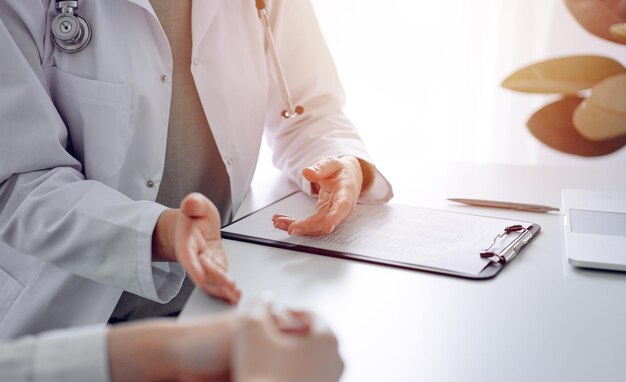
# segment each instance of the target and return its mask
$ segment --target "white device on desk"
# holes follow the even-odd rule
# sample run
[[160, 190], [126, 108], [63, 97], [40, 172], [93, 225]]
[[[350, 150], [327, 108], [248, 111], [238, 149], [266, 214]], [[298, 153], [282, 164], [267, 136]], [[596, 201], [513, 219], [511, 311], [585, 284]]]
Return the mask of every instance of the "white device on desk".
[[564, 216], [564, 230], [565, 250], [569, 263], [581, 267], [596, 268], [626, 271], [626, 193], [568, 189], [564, 189], [562, 193], [562, 209]]

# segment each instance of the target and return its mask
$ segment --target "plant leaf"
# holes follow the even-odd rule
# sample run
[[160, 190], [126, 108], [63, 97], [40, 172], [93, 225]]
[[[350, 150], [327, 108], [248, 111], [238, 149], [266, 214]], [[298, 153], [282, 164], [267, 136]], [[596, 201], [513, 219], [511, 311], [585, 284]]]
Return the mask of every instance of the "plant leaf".
[[574, 17], [586, 30], [595, 35], [604, 39], [615, 42], [624, 44], [626, 42], [613, 36], [610, 32], [610, 28], [613, 24], [626, 22], [626, 0], [566, 0], [565, 2], [570, 12]]
[[626, 72], [625, 68], [618, 62], [610, 58], [599, 56], [570, 56], [540, 62], [524, 67], [511, 75], [503, 81], [502, 86], [511, 90], [532, 93], [555, 93], [570, 94], [590, 88], [606, 78]]
[[626, 145], [626, 136], [610, 140], [600, 141], [591, 141], [586, 139], [573, 127], [572, 116], [575, 110], [584, 99], [579, 97], [568, 97], [548, 105], [535, 113], [528, 121], [528, 127], [531, 133], [540, 141], [550, 147], [559, 151], [580, 156], [591, 157], [605, 155], [609, 154], [617, 150]]
[[593, 88], [591, 94], [576, 110], [573, 117], [574, 126], [581, 135], [591, 140], [604, 140], [618, 137], [626, 135], [626, 74], [621, 74], [602, 81]]

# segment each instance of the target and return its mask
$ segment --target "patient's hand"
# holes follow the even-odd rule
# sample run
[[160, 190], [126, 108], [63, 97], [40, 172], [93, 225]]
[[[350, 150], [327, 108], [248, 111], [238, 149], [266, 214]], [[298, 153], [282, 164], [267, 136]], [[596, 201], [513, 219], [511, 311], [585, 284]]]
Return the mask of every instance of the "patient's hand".
[[295, 322], [300, 322], [300, 326], [307, 330], [286, 330], [276, 319], [268, 302], [257, 302], [250, 313], [242, 318], [240, 330], [235, 339], [233, 349], [233, 357], [232, 362], [235, 381], [266, 381], [285, 382], [289, 381], [314, 382], [336, 382], [343, 372], [344, 365], [338, 351], [338, 345], [336, 337], [320, 319], [311, 313], [302, 311], [289, 313]]
[[111, 328], [108, 333], [108, 352], [111, 381], [237, 381], [299, 381], [332, 382], [337, 381], [343, 370], [343, 363], [339, 354], [335, 336], [321, 320], [307, 311], [285, 310], [276, 313], [267, 299], [255, 302], [249, 312], [240, 313], [232, 312], [179, 322], [171, 320], [151, 320], [119, 325]]

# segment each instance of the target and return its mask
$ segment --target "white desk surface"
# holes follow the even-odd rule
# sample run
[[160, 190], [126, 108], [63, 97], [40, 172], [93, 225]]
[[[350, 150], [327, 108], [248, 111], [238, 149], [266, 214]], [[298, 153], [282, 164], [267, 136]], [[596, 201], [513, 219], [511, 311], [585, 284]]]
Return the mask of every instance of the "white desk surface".
[[[626, 381], [626, 273], [577, 269], [569, 265], [564, 257], [561, 233], [561, 217], [557, 214], [542, 214], [460, 206], [447, 203], [446, 197], [470, 197], [546, 204], [560, 206], [560, 188], [569, 187], [626, 190], [626, 173], [623, 169], [605, 170], [474, 164], [432, 166], [428, 168], [415, 173], [413, 179], [402, 179], [390, 174], [396, 196], [393, 202], [533, 221], [542, 226], [542, 233], [506, 268], [494, 280], [474, 281], [331, 258], [230, 241], [223, 243], [229, 256], [231, 272], [243, 292], [243, 304], [265, 290], [271, 290], [277, 300], [289, 305], [311, 309], [320, 314], [336, 332], [346, 366], [343, 381]], [[182, 319], [233, 309], [195, 290], [183, 312]], [[256, 187], [245, 208], [259, 207], [288, 192], [292, 187], [279, 178], [271, 189]]]

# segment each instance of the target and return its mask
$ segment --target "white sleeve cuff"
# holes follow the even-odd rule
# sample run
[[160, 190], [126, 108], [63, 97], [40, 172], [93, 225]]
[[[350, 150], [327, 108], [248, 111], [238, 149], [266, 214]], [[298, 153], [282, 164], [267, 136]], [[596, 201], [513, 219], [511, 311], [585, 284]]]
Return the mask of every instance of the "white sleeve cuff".
[[306, 194], [311, 197], [315, 196], [313, 192], [313, 188], [312, 183], [307, 180], [303, 175], [301, 179], [302, 179], [300, 187], [302, 191]]
[[161, 303], [167, 303], [178, 294], [185, 277], [185, 272], [182, 266], [177, 263], [161, 262], [156, 263], [152, 261], [152, 235], [160, 214], [168, 208], [157, 203], [151, 203], [141, 224], [137, 231], [137, 271], [140, 291], [142, 296], [151, 300]]
[[106, 382], [110, 381], [108, 354], [107, 328], [100, 326], [94, 326], [65, 330], [49, 332], [41, 335], [37, 338], [33, 369], [34, 382], [79, 382], [83, 381], [100, 382]]

